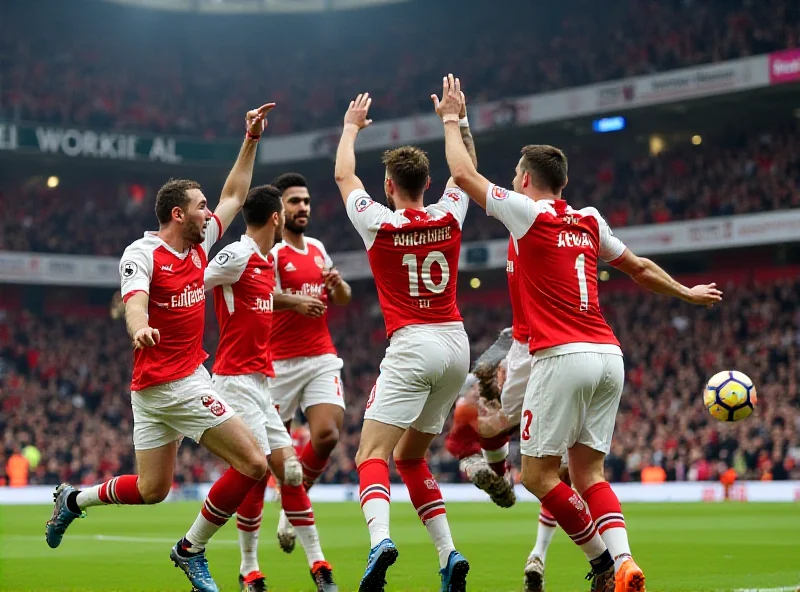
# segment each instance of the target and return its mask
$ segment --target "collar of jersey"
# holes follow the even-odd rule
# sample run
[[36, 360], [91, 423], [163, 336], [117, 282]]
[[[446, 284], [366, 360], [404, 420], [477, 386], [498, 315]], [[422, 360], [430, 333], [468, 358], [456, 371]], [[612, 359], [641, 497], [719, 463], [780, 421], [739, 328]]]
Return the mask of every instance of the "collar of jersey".
[[241, 235], [241, 242], [247, 245], [258, 255], [265, 261], [269, 262], [269, 252], [266, 256], [261, 252], [255, 240], [245, 234]]
[[284, 239], [281, 244], [291, 249], [300, 254], [307, 255], [309, 251], [308, 246], [308, 240], [303, 236], [303, 241], [305, 246], [304, 249], [299, 249], [286, 241]]
[[157, 231], [146, 231], [144, 234], [144, 239], [148, 241], [152, 241], [158, 243], [166, 248], [170, 252], [177, 257], [183, 260], [188, 254], [191, 249], [191, 247], [183, 252], [179, 252], [173, 248], [162, 239], [157, 236]]

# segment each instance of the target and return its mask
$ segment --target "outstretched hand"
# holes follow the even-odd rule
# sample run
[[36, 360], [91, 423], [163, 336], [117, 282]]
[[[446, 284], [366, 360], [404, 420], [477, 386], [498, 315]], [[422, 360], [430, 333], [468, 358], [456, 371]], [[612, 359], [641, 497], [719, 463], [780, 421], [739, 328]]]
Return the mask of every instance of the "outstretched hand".
[[460, 79], [454, 78], [452, 74], [448, 74], [443, 80], [443, 86], [442, 97], [440, 100], [435, 94], [431, 96], [437, 115], [444, 121], [456, 121], [466, 115], [466, 106], [465, 97], [461, 90]]
[[351, 124], [357, 126], [359, 130], [364, 129], [372, 123], [372, 120], [367, 118], [369, 109], [371, 105], [372, 101], [367, 92], [359, 95], [350, 104], [344, 118], [344, 126]]
[[717, 303], [722, 301], [722, 297], [723, 293], [717, 288], [715, 282], [707, 285], [697, 285], [691, 288], [687, 299], [690, 303], [702, 306], [706, 306], [710, 307]]
[[277, 105], [274, 103], [267, 103], [256, 109], [248, 111], [246, 115], [246, 128], [249, 134], [256, 137], [260, 136], [264, 131], [268, 124], [267, 117], [268, 113]]

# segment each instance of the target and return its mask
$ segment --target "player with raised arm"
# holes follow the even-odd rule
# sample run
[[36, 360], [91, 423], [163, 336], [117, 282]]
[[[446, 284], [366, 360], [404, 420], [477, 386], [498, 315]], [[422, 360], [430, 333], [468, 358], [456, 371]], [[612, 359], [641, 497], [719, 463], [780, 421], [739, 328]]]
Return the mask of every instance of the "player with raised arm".
[[[310, 316], [296, 310], [281, 310], [274, 315], [271, 349], [276, 375], [268, 381], [271, 394], [288, 431], [299, 406], [308, 421], [311, 438], [299, 454], [305, 486], [309, 489], [324, 470], [338, 441], [344, 418], [344, 397], [341, 373], [343, 362], [338, 356], [329, 331], [326, 314]], [[282, 240], [272, 249], [277, 283], [276, 303], [281, 303], [283, 298], [298, 295], [311, 296], [339, 306], [346, 306], [351, 300], [351, 289], [335, 268], [322, 242], [305, 235], [311, 214], [311, 199], [306, 178], [296, 173], [286, 173], [275, 179], [272, 184], [281, 192], [286, 214], [286, 222]], [[291, 521], [282, 510], [277, 533], [280, 546], [287, 553], [294, 549], [295, 533]]]
[[225, 183], [217, 209], [212, 214], [198, 183], [187, 180], [170, 180], [157, 192], [156, 203], [159, 231], [149, 232], [126, 248], [119, 265], [127, 328], [135, 350], [131, 394], [134, 422], [133, 436], [138, 474], [118, 476], [100, 485], [78, 490], [65, 483], [56, 488], [54, 512], [46, 527], [46, 541], [52, 548], [58, 547], [68, 526], [89, 507], [110, 504], [141, 505], [163, 502], [172, 487], [177, 450], [184, 435], [194, 439], [231, 466], [212, 487], [194, 524], [170, 552], [171, 560], [184, 571], [195, 591], [216, 592], [218, 588], [209, 572], [204, 548], [209, 540], [230, 518], [267, 469], [267, 459], [246, 424], [215, 391], [203, 363], [208, 356], [202, 349], [205, 303], [204, 275], [208, 253], [242, 207], [250, 185], [258, 141], [266, 126], [266, 116], [275, 105], [271, 103], [246, 113], [246, 136], [237, 160]]
[[469, 564], [453, 544], [442, 495], [424, 457], [432, 440], [440, 433], [469, 369], [469, 343], [456, 302], [456, 288], [462, 224], [467, 212], [469, 198], [450, 180], [442, 197], [434, 205], [424, 206], [423, 196], [430, 183], [428, 156], [418, 148], [407, 146], [385, 152], [387, 207], [372, 200], [355, 172], [355, 142], [359, 131], [372, 123], [367, 117], [371, 99], [364, 93], [350, 103], [336, 157], [335, 177], [350, 219], [364, 241], [375, 281], [390, 343], [380, 367], [380, 374], [367, 401], [357, 458], [361, 504], [370, 534], [371, 550], [359, 590], [363, 592], [383, 591], [387, 569], [395, 562], [399, 552], [390, 538], [389, 522], [390, 510], [389, 456], [393, 455], [397, 469], [407, 487], [412, 501], [438, 552], [442, 591], [465, 591]]
[[[321, 550], [310, 501], [302, 482], [302, 470], [287, 432], [271, 399], [266, 380], [273, 375], [270, 340], [273, 321], [273, 293], [275, 286], [274, 260], [270, 252], [275, 242], [280, 240], [284, 221], [284, 213], [280, 192], [273, 186], [265, 185], [251, 189], [243, 206], [246, 233], [237, 241], [224, 248], [209, 264], [205, 274], [205, 288], [213, 289], [215, 310], [220, 329], [220, 338], [212, 376], [214, 387], [244, 420], [255, 436], [265, 455], [269, 456], [270, 470], [280, 483], [282, 506], [297, 527], [307, 554], [312, 576], [319, 592], [336, 592], [331, 566], [326, 562]], [[251, 490], [237, 510], [237, 524], [242, 558], [239, 579], [241, 590], [249, 592], [261, 592], [267, 589], [265, 578], [259, 567], [257, 555], [258, 536], [268, 476], [266, 474]], [[307, 295], [284, 298], [283, 306], [293, 306]], [[323, 302], [314, 299], [319, 313], [324, 310]]]
[[[600, 311], [596, 276], [599, 258], [607, 262], [647, 289], [705, 307], [721, 301], [722, 294], [714, 284], [686, 287], [675, 280], [652, 261], [635, 256], [613, 233], [595, 208], [572, 209], [561, 196], [567, 181], [567, 160], [562, 151], [551, 146], [526, 146], [516, 167], [513, 192], [494, 185], [478, 173], [462, 143], [456, 124], [462, 100], [459, 81], [450, 75], [443, 79], [443, 98], [431, 97], [444, 125], [447, 160], [451, 173], [460, 187], [489, 214], [504, 223], [515, 241], [519, 264], [521, 301], [531, 334], [529, 343], [533, 361], [522, 412], [521, 451], [523, 456], [522, 477], [525, 487], [537, 496], [592, 563], [594, 574], [606, 571], [613, 560], [616, 592], [640, 592], [646, 587], [643, 572], [632, 559], [620, 503], [604, 477], [604, 459], [609, 450], [624, 380], [624, 368], [621, 347]], [[569, 451], [569, 470], [577, 494], [557, 477], [562, 454]]]

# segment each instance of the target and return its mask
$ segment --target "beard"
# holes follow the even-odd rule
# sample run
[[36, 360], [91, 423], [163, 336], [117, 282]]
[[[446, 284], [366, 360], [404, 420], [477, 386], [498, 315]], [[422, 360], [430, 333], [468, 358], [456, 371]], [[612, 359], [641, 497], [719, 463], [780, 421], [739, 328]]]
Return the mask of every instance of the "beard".
[[197, 227], [192, 225], [188, 226], [184, 232], [184, 239], [188, 242], [195, 245], [203, 243], [204, 239], [204, 232], [205, 225], [202, 227]]
[[392, 197], [388, 194], [386, 194], [387, 205], [389, 209], [393, 212], [396, 211], [396, 205]]
[[281, 242], [282, 242], [283, 236], [283, 227], [279, 228], [275, 228], [274, 238], [274, 243], [277, 244]]
[[[294, 219], [286, 219], [284, 224], [287, 229], [292, 232], [296, 234], [304, 234], [307, 225], [300, 225], [295, 222]], [[282, 236], [282, 229], [276, 230], [276, 235], [279, 234]], [[306, 218], [307, 222], [310, 218]], [[283, 239], [277, 239], [278, 241]]]

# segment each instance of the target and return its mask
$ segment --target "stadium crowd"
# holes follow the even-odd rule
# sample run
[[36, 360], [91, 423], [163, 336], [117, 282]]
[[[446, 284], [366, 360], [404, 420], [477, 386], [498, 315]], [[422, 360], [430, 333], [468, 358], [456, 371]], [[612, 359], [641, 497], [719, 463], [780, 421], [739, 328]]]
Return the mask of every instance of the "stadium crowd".
[[[800, 282], [794, 278], [726, 285], [726, 303], [712, 309], [700, 309], [611, 283], [600, 287], [604, 309], [626, 352], [627, 382], [607, 471], [611, 481], [637, 481], [654, 468], [667, 480], [715, 480], [731, 466], [741, 479], [800, 479], [800, 331]], [[13, 308], [0, 311], [0, 476], [6, 484], [23, 469], [28, 483], [55, 484], [66, 480], [83, 484], [95, 483], [135, 468], [131, 440], [132, 421], [128, 389], [131, 359], [130, 344], [120, 321], [64, 315], [38, 316]], [[345, 363], [343, 378], [348, 407], [342, 438], [320, 482], [358, 483], [354, 462], [364, 404], [375, 379], [385, 337], [376, 299], [371, 291], [360, 295], [349, 308], [338, 310], [331, 319], [332, 332]], [[760, 400], [753, 416], [737, 424], [720, 423], [709, 416], [701, 405], [704, 380], [722, 368], [737, 368], [749, 374], [757, 386]], [[509, 322], [507, 307], [496, 305], [506, 294], [472, 292], [460, 302], [473, 347], [473, 358], [491, 344], [498, 330]], [[225, 469], [203, 449], [185, 442], [179, 453], [176, 483], [212, 482]], [[433, 447], [429, 464], [442, 482], [460, 481], [457, 462], [446, 453], [441, 436]], [[213, 353], [216, 322], [209, 320], [207, 349]], [[519, 466], [518, 448], [514, 445], [511, 459]]]
[[[722, 215], [758, 212], [800, 206], [800, 140], [795, 132], [785, 129], [703, 143], [699, 146], [679, 146], [655, 156], [599, 161], [581, 157], [573, 166], [565, 195], [575, 207], [596, 206], [603, 212], [612, 228]], [[5, 213], [0, 223], [0, 250], [65, 253], [119, 256], [126, 246], [155, 224], [152, 205], [157, 184], [147, 188], [140, 184], [108, 183], [93, 179], [84, 183], [65, 183], [52, 190], [42, 182], [0, 186], [0, 208]], [[313, 198], [311, 235], [323, 241], [331, 253], [364, 248], [357, 234], [348, 220], [334, 184], [332, 172], [316, 166], [308, 177]], [[464, 240], [504, 238], [508, 233], [499, 222], [485, 217], [476, 207], [472, 207], [464, 227]], [[384, 169], [376, 158], [364, 162], [362, 178], [378, 199], [383, 199]], [[507, 162], [495, 155], [481, 155], [482, 166], [488, 177], [501, 183], [508, 181]], [[434, 158], [432, 196], [447, 176], [440, 168], [444, 158]], [[236, 240], [244, 228], [240, 220], [222, 241]], [[255, 183], [267, 181], [256, 174]], [[206, 192], [213, 202], [212, 189]]]
[[[429, 97], [443, 71], [456, 71], [467, 82], [471, 100], [487, 101], [764, 53], [800, 45], [800, 8], [790, 0], [608, 0], [601, 5], [591, 0], [572, 0], [544, 5], [518, 0], [504, 3], [503, 10], [485, 12], [483, 1], [418, 2], [368, 11], [347, 11], [326, 15], [226, 17], [228, 26], [218, 27], [220, 17], [161, 13], [153, 20], [147, 12], [89, 3], [51, 1], [44, 7], [8, 2], [0, 28], [0, 118], [117, 129], [215, 137], [239, 136], [241, 111], [267, 96], [281, 105], [282, 115], [273, 128], [276, 133], [291, 133], [337, 125], [351, 97], [365, 89], [373, 94], [375, 115], [383, 119], [429, 111]], [[465, 40], [454, 53], [452, 33]]]

